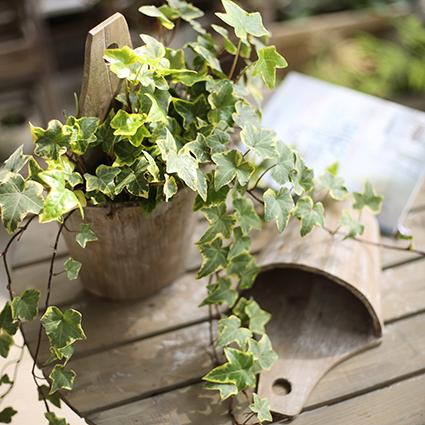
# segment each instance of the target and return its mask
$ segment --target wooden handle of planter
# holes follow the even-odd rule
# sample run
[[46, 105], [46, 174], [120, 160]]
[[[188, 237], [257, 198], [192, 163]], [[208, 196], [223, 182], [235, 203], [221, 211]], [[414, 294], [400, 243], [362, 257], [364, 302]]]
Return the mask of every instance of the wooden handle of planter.
[[105, 49], [114, 47], [118, 48], [126, 45], [132, 48], [132, 44], [128, 25], [123, 15], [119, 13], [116, 13], [91, 30], [89, 31], [86, 41], [84, 71], [82, 86], [79, 102], [80, 116], [93, 116], [98, 117], [102, 120], [104, 119], [112, 101], [118, 92], [120, 85], [120, 80], [109, 71], [108, 67], [103, 58]]

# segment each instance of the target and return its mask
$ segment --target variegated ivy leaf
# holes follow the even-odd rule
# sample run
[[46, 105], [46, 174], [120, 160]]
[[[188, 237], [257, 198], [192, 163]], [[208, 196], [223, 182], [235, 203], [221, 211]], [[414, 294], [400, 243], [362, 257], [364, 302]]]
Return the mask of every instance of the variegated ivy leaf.
[[237, 125], [242, 129], [248, 126], [261, 127], [261, 117], [257, 110], [249, 103], [241, 100], [239, 100], [235, 105], [236, 112], [233, 115], [233, 119], [236, 125]]
[[245, 312], [249, 319], [249, 329], [254, 333], [262, 336], [265, 332], [265, 325], [269, 322], [271, 318], [271, 314], [260, 308], [258, 304], [254, 300], [250, 300], [245, 307]]
[[37, 182], [31, 181], [25, 181], [21, 175], [13, 173], [9, 173], [7, 177], [0, 183], [0, 195], [1, 217], [3, 224], [9, 233], [13, 233], [19, 226], [28, 214], [38, 214], [41, 210], [43, 206], [43, 186]]
[[276, 153], [277, 151], [276, 163], [271, 172], [272, 177], [277, 183], [281, 185], [285, 185], [296, 172], [294, 169], [295, 165], [295, 156], [293, 151], [285, 144], [279, 141], [276, 145]]
[[143, 66], [140, 62], [140, 57], [134, 50], [127, 46], [123, 46], [122, 48], [107, 49], [104, 54], [104, 59], [109, 63], [110, 69], [118, 78], [122, 79], [126, 79], [130, 81], [137, 81], [138, 75], [144, 75], [147, 70], [147, 66], [143, 72]]
[[207, 286], [208, 295], [203, 301], [200, 306], [217, 304], [220, 305], [226, 303], [230, 309], [233, 306], [237, 300], [238, 296], [237, 292], [232, 288], [232, 284], [230, 280], [231, 279], [219, 278], [216, 283], [213, 283]]
[[176, 182], [173, 176], [169, 176], [168, 174], [165, 174], [165, 182], [163, 188], [164, 193], [166, 202], [167, 202], [177, 193], [178, 187]]
[[224, 350], [227, 361], [226, 363], [213, 369], [206, 375], [202, 379], [208, 382], [222, 384], [232, 384], [236, 386], [238, 391], [239, 392], [256, 385], [256, 376], [252, 369], [254, 364], [253, 356], [251, 353], [228, 347], [224, 349]]
[[224, 27], [217, 25], [214, 24], [210, 26], [219, 34], [223, 37], [225, 50], [232, 55], [236, 55], [238, 50], [237, 46], [232, 42], [229, 36], [229, 32]]
[[288, 64], [284, 57], [280, 55], [277, 51], [275, 46], [268, 46], [263, 48], [258, 51], [258, 59], [254, 66], [254, 75], [260, 75], [268, 88], [271, 89], [275, 87], [276, 81], [276, 68], [285, 68]]
[[4, 358], [7, 358], [9, 354], [10, 349], [14, 343], [14, 341], [11, 335], [2, 329], [0, 331], [0, 356]]
[[238, 279], [238, 286], [240, 290], [250, 289], [259, 273], [260, 269], [257, 265], [255, 259], [249, 252], [244, 252], [239, 255], [235, 257], [229, 259], [229, 263], [227, 269], [226, 269], [229, 275], [235, 275]]
[[52, 385], [51, 384], [50, 394], [53, 394], [61, 390], [65, 390], [72, 391], [76, 374], [72, 369], [66, 370], [64, 366], [57, 364], [50, 373], [49, 377], [51, 381]]
[[207, 382], [205, 385], [205, 389], [210, 390], [214, 390], [219, 391], [220, 397], [223, 401], [227, 399], [232, 396], [237, 395], [238, 391], [236, 385], [232, 384], [223, 384]]
[[205, 61], [206, 65], [214, 71], [218, 72], [219, 74], [223, 74], [223, 70], [222, 70], [220, 62], [216, 56], [216, 52], [213, 52], [206, 47], [198, 41], [196, 42], [189, 43], [189, 47]]
[[7, 177], [9, 173], [18, 173], [24, 167], [31, 157], [30, 155], [24, 155], [23, 150], [23, 145], [17, 148], [3, 164], [0, 169], [0, 181]]
[[63, 348], [73, 343], [78, 340], [85, 340], [86, 337], [81, 326], [81, 320], [82, 318], [81, 313], [73, 309], [68, 309], [63, 312], [57, 307], [53, 306], [49, 306], [40, 320], [47, 335], [51, 345], [56, 348]]
[[137, 133], [138, 129], [145, 123], [146, 117], [142, 114], [130, 114], [125, 111], [120, 109], [111, 121], [110, 126], [115, 130], [113, 135], [120, 136], [124, 136], [128, 137], [133, 136]]
[[248, 182], [255, 168], [248, 162], [244, 158], [241, 153], [235, 150], [216, 154], [212, 156], [212, 160], [217, 166], [214, 176], [214, 186], [216, 191], [220, 190], [224, 186], [228, 185], [230, 183], [236, 178], [241, 186], [245, 186]]
[[96, 170], [96, 176], [91, 175], [87, 173], [84, 176], [86, 180], [86, 188], [87, 192], [95, 191], [99, 191], [101, 192], [113, 200], [115, 189], [115, 178], [121, 171], [119, 168], [107, 166], [102, 164]]
[[321, 202], [315, 203], [309, 196], [305, 196], [299, 199], [298, 199], [294, 213], [294, 214], [301, 222], [301, 228], [300, 232], [301, 236], [305, 236], [312, 231], [315, 226], [324, 226], [324, 208]]
[[353, 194], [355, 202], [354, 201], [353, 208], [356, 209], [361, 210], [366, 207], [370, 209], [373, 213], [378, 213], [380, 212], [383, 200], [383, 197], [377, 195], [371, 183], [367, 181], [365, 184], [363, 193], [359, 192], [354, 192]]
[[305, 192], [310, 192], [314, 187], [314, 174], [312, 169], [306, 166], [304, 162], [298, 153], [295, 153], [295, 165], [294, 172], [289, 175], [293, 184], [295, 193], [300, 196]]
[[69, 280], [75, 280], [77, 279], [82, 266], [82, 265], [79, 261], [72, 259], [74, 258], [69, 258], [65, 261], [64, 265], [64, 269]]
[[330, 197], [336, 200], [341, 200], [346, 199], [349, 193], [347, 188], [346, 188], [344, 180], [340, 177], [333, 173], [326, 171], [320, 178], [320, 182], [323, 187], [328, 190]]
[[203, 208], [202, 211], [208, 221], [209, 225], [206, 231], [201, 238], [199, 242], [201, 244], [211, 241], [218, 237], [226, 239], [230, 238], [233, 227], [236, 221], [234, 215], [227, 212], [226, 204], [224, 202], [214, 206]]
[[83, 248], [85, 248], [88, 242], [97, 241], [98, 239], [92, 228], [92, 226], [88, 223], [81, 223], [79, 231], [76, 235], [76, 242]]
[[61, 400], [60, 395], [56, 393], [51, 395], [49, 393], [50, 389], [49, 386], [45, 385], [40, 385], [42, 386], [37, 387], [38, 393], [38, 400], [40, 401], [47, 400], [55, 406], [59, 408], [61, 407]]
[[147, 119], [150, 123], [154, 123], [158, 122], [163, 123], [168, 123], [168, 110], [171, 100], [171, 96], [168, 90], [156, 90], [153, 94], [147, 93], [145, 95], [151, 102], [151, 104]]
[[48, 129], [43, 129], [39, 127], [35, 127], [31, 125], [32, 138], [35, 145], [34, 153], [40, 157], [47, 160], [49, 159], [58, 160], [60, 156], [64, 154], [69, 146], [70, 142], [70, 134], [62, 123], [57, 120], [53, 120], [48, 123]]
[[363, 234], [364, 232], [364, 225], [362, 224], [357, 220], [353, 218], [348, 210], [344, 210], [341, 217], [340, 222], [341, 225], [346, 231], [347, 232], [344, 238], [345, 239], [350, 238], [354, 238]]
[[190, 23], [190, 22], [203, 16], [205, 14], [200, 9], [196, 7], [192, 4], [183, 0], [167, 0], [169, 6], [173, 11], [176, 16]]
[[221, 239], [218, 238], [210, 243], [200, 244], [199, 248], [202, 259], [202, 263], [199, 271], [198, 272], [197, 277], [200, 278], [207, 276], [224, 267], [227, 260], [228, 248], [224, 247]]
[[274, 158], [276, 155], [276, 148], [275, 141], [276, 137], [274, 132], [270, 130], [264, 129], [260, 127], [255, 127], [251, 125], [246, 125], [242, 130], [240, 136], [241, 136], [241, 140], [250, 150], [264, 159], [270, 158]]
[[45, 416], [48, 421], [48, 425], [69, 425], [67, 421], [63, 418], [58, 418], [54, 412], [47, 412], [46, 411]]
[[263, 334], [259, 341], [252, 339], [249, 340], [249, 350], [253, 355], [255, 364], [258, 371], [265, 370], [270, 370], [274, 363], [277, 361], [278, 357], [277, 353], [273, 350], [271, 342], [269, 338], [266, 334]]
[[259, 216], [255, 210], [252, 201], [246, 198], [238, 198], [233, 201], [233, 205], [235, 209], [239, 224], [241, 229], [244, 234], [249, 234], [252, 230], [257, 229], [261, 229], [262, 225], [262, 222]]
[[269, 402], [267, 398], [260, 398], [255, 392], [253, 395], [253, 402], [249, 407], [252, 412], [255, 413], [260, 423], [267, 422], [265, 421], [270, 422], [273, 420], [272, 416], [270, 412], [270, 407]]
[[70, 147], [73, 153], [78, 155], [82, 155], [86, 152], [88, 148], [93, 146], [97, 144], [97, 140], [96, 131], [99, 123], [99, 119], [95, 117], [82, 117], [78, 119], [72, 116], [68, 118], [66, 123], [67, 129], [70, 133]]
[[214, 183], [214, 179], [213, 175], [209, 174], [207, 176], [207, 198], [205, 201], [198, 195], [196, 196], [195, 201], [193, 208], [194, 211], [198, 211], [203, 208], [219, 204], [225, 202], [230, 189], [228, 186], [223, 186], [220, 190], [216, 191]]
[[279, 232], [283, 232], [286, 227], [288, 223], [289, 219], [294, 207], [294, 203], [291, 195], [289, 191], [286, 187], [283, 187], [277, 192], [272, 189], [268, 189], [264, 194], [263, 197], [265, 209], [264, 212], [264, 217], [267, 222], [275, 221]]
[[269, 34], [263, 24], [261, 15], [257, 12], [251, 13], [247, 12], [231, 0], [221, 0], [226, 13], [215, 13], [219, 18], [234, 29], [235, 34], [240, 40], [247, 41], [248, 35], [259, 37], [268, 36]]
[[202, 133], [198, 133], [198, 134], [195, 140], [185, 144], [182, 149], [182, 152], [191, 152], [195, 157], [199, 163], [207, 163], [211, 161], [210, 151], [209, 147], [207, 143], [207, 139]]
[[147, 16], [157, 18], [163, 26], [169, 30], [174, 29], [175, 25], [161, 10], [162, 9], [152, 5], [146, 5], [148, 6], [143, 6], [138, 9], [141, 13]]
[[40, 296], [40, 292], [34, 289], [27, 289], [20, 295], [14, 297], [11, 303], [11, 307], [12, 315], [14, 320], [26, 321], [30, 321], [34, 319], [38, 314], [38, 308]]
[[209, 108], [207, 101], [204, 94], [200, 94], [194, 101], [189, 101], [181, 99], [173, 99], [173, 104], [176, 111], [183, 119], [183, 128], [188, 129], [192, 126], [196, 126], [198, 117], [205, 119], [207, 115]]
[[10, 335], [15, 335], [17, 331], [18, 327], [18, 325], [13, 316], [12, 313], [11, 303], [7, 301], [0, 313], [0, 331], [6, 333]]
[[207, 90], [211, 92], [208, 97], [208, 101], [212, 109], [208, 114], [209, 121], [214, 124], [218, 124], [222, 121], [231, 126], [233, 120], [232, 115], [235, 110], [235, 104], [236, 100], [233, 93], [233, 86], [231, 82], [227, 80], [221, 80], [217, 83], [207, 83]]
[[249, 253], [250, 249], [251, 241], [250, 237], [243, 233], [240, 227], [235, 227], [233, 230], [233, 240], [229, 248], [228, 259], [229, 261], [245, 253]]
[[252, 335], [251, 330], [241, 327], [241, 322], [239, 318], [235, 316], [231, 316], [226, 318], [219, 320], [218, 325], [218, 336], [216, 344], [219, 347], [225, 347], [235, 342], [239, 347], [243, 349]]

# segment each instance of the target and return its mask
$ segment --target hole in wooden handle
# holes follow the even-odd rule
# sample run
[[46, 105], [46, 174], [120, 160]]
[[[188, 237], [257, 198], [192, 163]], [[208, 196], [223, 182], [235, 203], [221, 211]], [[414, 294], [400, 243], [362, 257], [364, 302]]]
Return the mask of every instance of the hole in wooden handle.
[[272, 389], [275, 394], [281, 396], [285, 396], [289, 394], [292, 390], [292, 385], [288, 380], [283, 378], [278, 378], [280, 379], [275, 380], [272, 386]]

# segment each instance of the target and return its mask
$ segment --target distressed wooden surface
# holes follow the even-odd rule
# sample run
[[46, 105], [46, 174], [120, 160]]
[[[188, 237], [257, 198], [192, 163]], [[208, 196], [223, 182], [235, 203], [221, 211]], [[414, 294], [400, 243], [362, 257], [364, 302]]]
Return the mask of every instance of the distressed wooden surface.
[[[89, 341], [79, 344], [72, 365], [79, 375], [73, 392], [66, 395], [67, 401], [93, 423], [103, 425], [181, 425], [192, 424], [231, 425], [227, 412], [227, 403], [219, 403], [215, 395], [202, 389], [199, 378], [211, 367], [211, 354], [209, 350], [208, 315], [206, 309], [199, 309], [198, 305], [205, 293], [205, 281], [195, 281], [193, 269], [200, 263], [195, 254], [189, 254], [188, 258], [187, 273], [170, 286], [152, 298], [130, 303], [120, 303], [101, 300], [84, 293], [79, 282], [70, 282], [62, 275], [55, 277], [52, 301], [62, 306], [72, 306], [82, 311]], [[383, 316], [386, 326], [382, 345], [343, 362], [327, 373], [312, 392], [301, 415], [293, 422], [297, 424], [346, 423], [384, 425], [389, 424], [424, 425], [425, 406], [425, 261], [394, 250], [385, 262], [382, 277], [382, 300]], [[18, 246], [15, 257], [14, 285], [19, 288], [34, 286], [44, 290], [48, 274], [48, 253], [57, 228], [36, 225]], [[425, 248], [425, 208], [415, 207], [405, 221], [413, 228], [418, 248]], [[26, 337], [33, 349], [36, 328], [26, 327]], [[58, 272], [67, 256], [63, 245], [55, 267]], [[257, 251], [267, 242], [267, 238], [260, 234], [255, 243]], [[423, 190], [418, 196], [423, 198]]]

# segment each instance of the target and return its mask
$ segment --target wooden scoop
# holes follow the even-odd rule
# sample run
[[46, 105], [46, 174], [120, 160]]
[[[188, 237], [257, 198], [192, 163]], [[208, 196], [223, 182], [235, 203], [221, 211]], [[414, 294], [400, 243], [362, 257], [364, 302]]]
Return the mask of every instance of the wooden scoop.
[[[317, 229], [304, 239], [299, 236], [299, 223], [293, 222], [284, 235], [276, 236], [259, 257], [263, 269], [251, 292], [261, 307], [272, 313], [272, 319], [268, 327], [268, 333], [279, 358], [271, 370], [262, 373], [259, 380], [258, 394], [269, 399], [272, 411], [276, 414], [290, 417], [299, 414], [310, 393], [317, 383], [328, 370], [345, 359], [378, 344], [382, 335], [382, 325], [380, 303], [380, 268], [379, 248], [332, 235], [321, 229]], [[380, 236], [376, 219], [371, 215], [364, 215], [362, 220], [367, 227], [362, 239], [377, 242]], [[332, 205], [327, 215], [327, 225], [331, 228], [336, 228], [342, 208]]]

